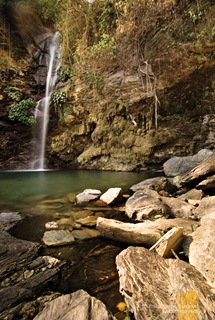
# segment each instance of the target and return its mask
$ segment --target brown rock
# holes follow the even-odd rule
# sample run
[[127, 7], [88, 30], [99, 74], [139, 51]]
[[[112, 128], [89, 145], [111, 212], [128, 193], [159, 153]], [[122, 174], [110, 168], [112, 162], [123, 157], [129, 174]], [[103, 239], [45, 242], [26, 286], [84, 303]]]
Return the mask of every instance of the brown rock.
[[178, 228], [174, 227], [174, 228], [170, 230], [155, 244], [150, 248], [150, 251], [155, 251], [160, 255], [165, 258], [170, 258], [174, 256], [174, 253], [178, 253], [179, 249], [181, 248], [181, 244], [183, 239], [183, 228], [181, 227]]
[[215, 318], [215, 295], [214, 286], [210, 285], [202, 274], [191, 265], [183, 261], [176, 259], [165, 259], [153, 252], [141, 247], [130, 247], [121, 252], [116, 258], [116, 262], [119, 275], [120, 285], [120, 292], [124, 297], [128, 310], [134, 314], [135, 319], [142, 320], [152, 320], [156, 319], [163, 320], [170, 319], [168, 320], [185, 319], [198, 319], [211, 320]]
[[149, 247], [153, 245], [170, 229], [174, 227], [183, 227], [184, 234], [191, 234], [195, 230], [198, 225], [195, 221], [192, 220], [176, 218], [177, 219], [169, 219], [161, 218], [154, 221], [146, 221], [142, 223], [135, 224], [131, 223], [124, 223], [113, 219], [101, 218], [97, 218], [97, 228], [102, 236], [110, 239], [131, 244], [140, 244], [145, 245]]
[[204, 161], [189, 172], [182, 177], [181, 181], [181, 185], [184, 186], [188, 186], [197, 183], [197, 181], [201, 180], [209, 175], [211, 175], [215, 173], [215, 153], [212, 155]]
[[52, 301], [45, 307], [43, 311], [38, 314], [33, 320], [59, 320], [57, 319], [66, 320], [92, 320], [90, 319], [97, 320], [113, 320], [115, 319], [107, 309], [103, 303], [95, 298], [90, 296], [88, 293], [83, 290], [79, 290], [73, 293], [61, 296], [56, 299]]
[[215, 283], [215, 240], [214, 242], [215, 236], [215, 209], [211, 213], [204, 215], [201, 220], [201, 226], [195, 230], [195, 231], [192, 235], [192, 241], [189, 248], [189, 262], [193, 265], [207, 277], [211, 281]]
[[133, 196], [128, 199], [126, 203], [126, 213], [129, 218], [134, 219], [138, 221], [142, 221], [148, 219], [152, 219], [156, 217], [157, 216], [163, 216], [167, 217], [170, 215], [170, 211], [168, 206], [164, 204], [160, 198], [159, 197], [155, 197], [151, 195], [147, 192], [140, 191], [136, 191]]

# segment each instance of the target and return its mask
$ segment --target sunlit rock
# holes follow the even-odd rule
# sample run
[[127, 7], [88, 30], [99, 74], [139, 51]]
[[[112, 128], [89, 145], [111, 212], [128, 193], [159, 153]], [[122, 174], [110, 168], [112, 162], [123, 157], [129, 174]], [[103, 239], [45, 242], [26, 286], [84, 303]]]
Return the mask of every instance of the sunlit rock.
[[76, 196], [76, 201], [77, 205], [84, 205], [93, 200], [97, 199], [101, 195], [101, 191], [100, 190], [92, 189], [85, 189], [83, 192], [77, 195]]
[[108, 205], [113, 203], [117, 203], [115, 202], [122, 200], [122, 188], [110, 188], [100, 197], [100, 201], [101, 200]]
[[183, 229], [182, 227], [178, 227], [178, 228], [175, 227], [170, 230], [156, 243], [150, 248], [151, 251], [155, 251], [160, 255], [165, 258], [170, 258], [174, 256], [174, 253], [178, 253], [179, 249], [181, 248], [181, 244], [183, 239], [184, 234], [183, 233]]
[[140, 221], [148, 219], [153, 219], [157, 217], [155, 216], [163, 216], [167, 217], [170, 216], [170, 210], [168, 206], [162, 202], [163, 201], [159, 198], [152, 196], [149, 194], [144, 193], [144, 191], [136, 191], [133, 196], [128, 199], [126, 203], [126, 215], [130, 218]]
[[195, 230], [192, 234], [192, 240], [190, 244], [189, 251], [189, 262], [193, 265], [200, 271], [215, 284], [215, 240], [214, 242], [215, 236], [215, 209], [210, 213], [204, 215], [201, 220], [201, 226]]
[[173, 320], [178, 319], [187, 319], [201, 319], [210, 320], [214, 318], [215, 314], [214, 302], [215, 300], [215, 287], [211, 285], [203, 275], [193, 266], [185, 262], [178, 259], [165, 259], [157, 254], [142, 247], [131, 247], [121, 252], [116, 258], [116, 262], [119, 275], [120, 285], [120, 292], [124, 297], [127, 308], [134, 314], [135, 319], [148, 320], [152, 320], [156, 319], [163, 320], [169, 319]]
[[97, 320], [116, 320], [107, 309], [103, 303], [95, 298], [90, 296], [85, 290], [79, 290], [73, 293], [61, 296], [54, 300], [49, 303], [33, 320], [45, 320], [49, 319], [56, 320], [60, 319], [81, 320], [85, 319], [86, 320], [92, 320], [90, 319]]

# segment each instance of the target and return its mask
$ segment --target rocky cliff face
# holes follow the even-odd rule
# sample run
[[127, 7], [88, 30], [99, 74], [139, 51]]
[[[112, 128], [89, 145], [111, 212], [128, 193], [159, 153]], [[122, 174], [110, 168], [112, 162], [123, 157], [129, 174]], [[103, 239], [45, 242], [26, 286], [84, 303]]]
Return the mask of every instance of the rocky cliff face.
[[[158, 92], [160, 103], [159, 108], [168, 109], [168, 114], [164, 111], [164, 116], [158, 115], [157, 129], [155, 125], [155, 97], [153, 91], [147, 93], [137, 73], [130, 74], [124, 71], [119, 71], [106, 78], [103, 96], [100, 96], [92, 90], [88, 91], [85, 83], [76, 83], [72, 98], [72, 111], [60, 126], [52, 131], [49, 138], [49, 150], [52, 159], [58, 159], [62, 166], [108, 170], [131, 170], [140, 169], [147, 165], [156, 165], [162, 163], [173, 155], [189, 155], [193, 154], [203, 147], [213, 148], [215, 143], [213, 131], [213, 125], [215, 117], [213, 112], [214, 108], [212, 97], [207, 102], [208, 96], [200, 101], [199, 95], [207, 91], [207, 85], [199, 75], [191, 75], [180, 84], [174, 83], [172, 87]], [[211, 84], [210, 91], [214, 90], [215, 82], [215, 74], [211, 67], [208, 80]], [[171, 108], [178, 103], [181, 110], [171, 114]], [[203, 105], [191, 107], [191, 100], [195, 100], [195, 104], [199, 102]], [[201, 73], [207, 78], [207, 69], [202, 69]]]
[[[68, 98], [63, 120], [56, 121], [56, 114], [53, 110], [49, 127], [49, 135], [47, 143], [47, 157], [49, 161], [49, 167], [95, 169], [106, 170], [140, 170], [149, 165], [159, 165], [169, 158], [174, 155], [179, 156], [191, 155], [203, 148], [213, 149], [215, 145], [214, 129], [215, 117], [214, 93], [215, 87], [214, 32], [211, 21], [215, 10], [215, 6], [209, 1], [198, 9], [188, 2], [176, 4], [172, 1], [166, 1], [164, 6], [158, 7], [158, 11], [154, 10], [152, 16], [152, 8], [144, 9], [151, 19], [144, 32], [143, 25], [132, 27], [128, 24], [126, 29], [118, 28], [115, 35], [118, 45], [113, 64], [109, 63], [106, 69], [99, 73], [95, 73], [93, 69], [86, 68], [82, 74], [77, 73], [63, 86]], [[25, 72], [14, 72], [13, 77], [7, 80], [7, 85], [1, 85], [1, 122], [4, 139], [2, 146], [2, 168], [17, 166], [17, 158], [19, 163], [26, 163], [26, 154], [31, 138], [31, 129], [7, 121], [7, 113], [10, 102], [4, 92], [11, 85], [19, 88], [28, 96], [32, 96], [39, 99], [44, 89], [35, 86], [33, 73], [36, 73], [36, 65], [30, 67], [29, 63], [25, 63]], [[138, 45], [142, 51], [137, 53], [133, 44], [134, 31], [138, 37]], [[127, 42], [130, 51], [121, 51]], [[32, 49], [31, 43], [27, 42], [28, 51]], [[9, 158], [11, 164], [5, 165]], [[37, 39], [41, 39], [41, 34], [37, 35]], [[131, 17], [128, 12], [128, 22]], [[143, 33], [146, 37], [144, 43]], [[147, 51], [146, 57], [142, 55]], [[75, 71], [79, 62], [74, 67]], [[22, 147], [17, 150], [18, 145]]]

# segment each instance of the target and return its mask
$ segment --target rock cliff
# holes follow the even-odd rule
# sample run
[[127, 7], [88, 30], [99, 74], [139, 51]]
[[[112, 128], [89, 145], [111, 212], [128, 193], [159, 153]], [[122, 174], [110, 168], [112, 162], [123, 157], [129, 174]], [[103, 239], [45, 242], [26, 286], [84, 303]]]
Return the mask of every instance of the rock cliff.
[[[59, 90], [67, 94], [67, 102], [63, 111], [63, 118], [57, 120], [56, 111], [52, 110], [47, 145], [47, 156], [50, 167], [130, 171], [143, 169], [149, 165], [160, 165], [172, 156], [185, 156], [192, 155], [203, 148], [213, 149], [215, 143], [214, 130], [215, 116], [214, 93], [215, 85], [214, 32], [213, 19], [215, 8], [213, 0], [198, 4], [187, 1], [158, 1], [155, 6], [141, 4], [138, 2], [127, 8], [127, 20], [123, 20], [123, 13], [120, 21], [113, 31], [116, 43], [113, 58], [107, 58], [109, 52], [99, 57], [94, 56], [84, 60], [83, 50], [72, 64], [72, 74], [66, 82], [60, 84]], [[28, 146], [31, 139], [29, 127], [25, 136], [26, 128], [8, 120], [7, 115], [11, 102], [7, 97], [8, 88], [12, 86], [23, 92], [24, 96], [39, 98], [45, 90], [35, 83], [36, 64], [29, 60], [29, 55], [25, 52], [24, 59], [8, 78], [8, 71], [1, 73], [0, 113], [3, 136], [1, 168], [14, 168], [19, 165], [24, 166], [30, 156]], [[36, 44], [28, 39], [26, 48], [31, 51]], [[41, 39], [44, 29], [40, 27], [40, 34], [36, 38]], [[77, 55], [78, 48], [74, 54]]]

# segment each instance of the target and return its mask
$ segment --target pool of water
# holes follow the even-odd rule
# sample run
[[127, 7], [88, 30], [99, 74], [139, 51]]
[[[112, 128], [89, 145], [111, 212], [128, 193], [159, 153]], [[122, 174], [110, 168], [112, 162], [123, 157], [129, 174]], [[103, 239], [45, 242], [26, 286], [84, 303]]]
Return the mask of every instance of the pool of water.
[[25, 210], [26, 204], [34, 201], [43, 197], [50, 199], [54, 199], [64, 197], [69, 193], [77, 193], [82, 191], [87, 188], [98, 189], [103, 192], [112, 187], [121, 187], [126, 193], [132, 185], [153, 176], [157, 176], [157, 173], [141, 172], [120, 172], [98, 171], [81, 170], [61, 171], [4, 171], [0, 172], [0, 210], [4, 209], [15, 210], [22, 210], [22, 206], [24, 203], [23, 210]]
[[92, 295], [103, 301], [106, 305], [119, 320], [125, 319], [125, 314], [118, 311], [117, 304], [123, 301], [123, 297], [119, 294], [119, 287], [118, 274], [116, 269], [115, 260], [116, 255], [127, 246], [121, 243], [117, 243], [100, 237], [96, 238], [77, 241], [70, 245], [59, 247], [47, 247], [40, 241], [45, 231], [45, 223], [52, 220], [56, 213], [66, 215], [72, 211], [78, 209], [66, 199], [68, 194], [81, 192], [87, 188], [98, 189], [104, 192], [111, 187], [121, 187], [126, 194], [132, 185], [149, 178], [160, 175], [158, 172], [115, 172], [99, 171], [75, 170], [73, 171], [22, 171], [0, 172], [0, 211], [6, 210], [15, 211], [19, 211], [23, 217], [22, 222], [17, 225], [11, 232], [13, 236], [26, 240], [39, 242], [42, 247], [41, 255], [50, 255], [63, 260], [67, 261], [65, 268], [61, 272], [61, 280], [57, 290], [62, 293], [68, 293], [73, 292], [79, 289], [83, 289]]

